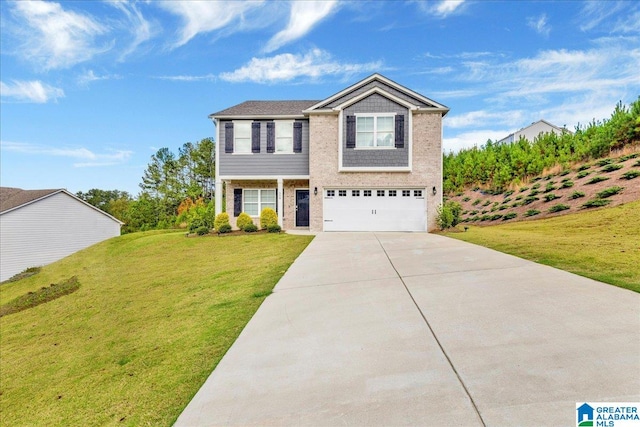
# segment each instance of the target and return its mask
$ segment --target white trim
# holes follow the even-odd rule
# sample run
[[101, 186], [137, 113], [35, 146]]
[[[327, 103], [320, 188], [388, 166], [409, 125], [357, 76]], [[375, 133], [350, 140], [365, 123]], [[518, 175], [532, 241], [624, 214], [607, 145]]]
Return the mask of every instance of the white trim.
[[[269, 187], [264, 188], [240, 187], [242, 191], [242, 212], [246, 213], [253, 218], [259, 218], [261, 213], [264, 208], [262, 202], [261, 191], [266, 190], [272, 190], [275, 192], [276, 200], [276, 211], [278, 203], [278, 198], [278, 193], [277, 188]], [[253, 191], [258, 191], [258, 215], [251, 215], [246, 212], [245, 207], [246, 200], [245, 193], [246, 190]]]
[[310, 175], [226, 175], [218, 177], [222, 180], [228, 181], [233, 180], [254, 180], [259, 181], [266, 180], [275, 181], [279, 178], [285, 180], [308, 180]]
[[278, 225], [283, 229], [283, 216], [284, 204], [283, 200], [284, 196], [283, 187], [283, 178], [277, 179], [276, 200], [276, 205], [277, 209], [276, 209]]
[[341, 167], [337, 170], [340, 172], [412, 172], [411, 167]]
[[297, 223], [297, 191], [304, 191], [304, 190], [308, 191], [309, 195], [309, 200], [308, 205], [309, 213], [308, 224], [306, 227], [309, 227], [311, 222], [310, 220], [311, 218], [311, 195], [310, 188], [308, 187], [294, 187], [294, 208], [295, 206], [294, 213], [294, 227], [304, 227], [306, 226], [299, 226]]
[[[274, 120], [274, 153], [271, 154], [300, 154], [294, 152], [294, 131], [293, 124], [296, 122], [293, 120]], [[290, 124], [291, 128], [291, 151], [282, 152], [278, 152], [278, 123], [285, 124]]]
[[[231, 120], [234, 126], [233, 139], [233, 152], [230, 154], [241, 155], [253, 154], [252, 149], [252, 121], [246, 120]], [[238, 127], [239, 124], [249, 124], [249, 147], [248, 151], [237, 152], [236, 142]], [[226, 139], [225, 142], [226, 145]]]
[[354, 84], [326, 99], [321, 101], [305, 110], [304, 113], [309, 114], [314, 110], [332, 102], [337, 99], [348, 94], [369, 83], [374, 80], [378, 80], [399, 91], [407, 94], [423, 102], [423, 103], [432, 105], [435, 107], [422, 107], [419, 109], [427, 109], [431, 111], [438, 110], [442, 110], [444, 116], [449, 110], [449, 108], [403, 86], [377, 73], [375, 73], [370, 76]]
[[372, 95], [373, 94], [378, 94], [399, 104], [411, 110], [416, 110], [420, 107], [396, 96], [378, 87], [374, 87], [369, 90], [358, 95], [333, 108], [335, 110], [341, 110], [346, 108]]
[[[382, 112], [378, 113], [354, 113], [356, 120], [355, 126], [356, 138], [355, 145], [354, 149], [359, 150], [368, 150], [391, 149], [395, 149], [395, 142], [396, 138], [395, 129], [395, 118], [398, 114], [394, 112], [389, 113]], [[374, 124], [372, 132], [373, 136], [373, 140], [372, 142], [376, 145], [370, 146], [358, 146], [358, 117], [367, 118], [374, 118], [373, 124]], [[382, 117], [392, 117], [392, 130], [393, 140], [392, 144], [387, 146], [383, 145], [377, 145], [378, 127], [378, 118]]]
[[288, 119], [292, 120], [305, 118], [305, 114], [293, 115], [270, 115], [272, 114], [264, 115], [226, 115], [216, 116], [212, 114], [207, 117], [216, 120], [261, 120], [284, 119]]
[[[343, 137], [344, 129], [344, 124], [343, 126], [344, 118], [344, 114], [343, 110], [339, 110], [338, 121], [338, 146], [339, 150], [338, 157], [338, 171], [342, 171], [341, 170], [343, 163], [343, 143], [344, 135]], [[311, 162], [311, 157], [310, 160]]]

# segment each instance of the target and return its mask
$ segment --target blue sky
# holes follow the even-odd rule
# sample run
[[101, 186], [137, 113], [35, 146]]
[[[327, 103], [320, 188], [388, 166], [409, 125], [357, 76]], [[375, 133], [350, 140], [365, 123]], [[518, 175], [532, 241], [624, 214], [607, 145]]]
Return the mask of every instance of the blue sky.
[[26, 188], [66, 188], [74, 192], [92, 188], [125, 190], [135, 195], [150, 156], [162, 146], [176, 152], [183, 143], [214, 136], [216, 130], [206, 115], [250, 99], [323, 99], [376, 72], [452, 108], [444, 121], [444, 151], [485, 143], [488, 138], [496, 140], [541, 118], [572, 130], [577, 124], [609, 117], [619, 99], [627, 105], [640, 95], [640, 2], [516, 1], [360, 1], [356, 2], [214, 1], [122, 1], [107, 2], [91, 1], [53, 2], [30, 1], [0, 2], [1, 26], [0, 185]]

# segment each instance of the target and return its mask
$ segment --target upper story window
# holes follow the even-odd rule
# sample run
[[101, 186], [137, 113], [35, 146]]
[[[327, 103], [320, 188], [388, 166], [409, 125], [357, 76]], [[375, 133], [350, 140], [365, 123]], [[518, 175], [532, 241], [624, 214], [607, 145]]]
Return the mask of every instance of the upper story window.
[[251, 121], [234, 121], [234, 142], [233, 153], [251, 153]]
[[293, 132], [293, 121], [275, 121], [275, 149], [276, 153], [294, 153]]
[[382, 114], [378, 115], [356, 115], [356, 148], [390, 147], [394, 147], [394, 115], [388, 114]]

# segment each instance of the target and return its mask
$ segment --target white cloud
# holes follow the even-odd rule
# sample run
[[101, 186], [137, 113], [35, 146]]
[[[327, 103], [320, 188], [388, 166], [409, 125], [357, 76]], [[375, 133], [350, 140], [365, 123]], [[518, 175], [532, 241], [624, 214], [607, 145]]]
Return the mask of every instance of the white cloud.
[[457, 152], [464, 148], [470, 148], [475, 146], [480, 147], [490, 139], [494, 141], [498, 140], [509, 135], [514, 130], [477, 130], [458, 134], [452, 137], [447, 137], [443, 138], [443, 150], [446, 154], [451, 151]]
[[59, 98], [64, 97], [64, 92], [62, 89], [50, 86], [39, 81], [18, 81], [14, 80], [8, 84], [0, 81], [0, 94], [2, 98], [12, 98], [17, 101], [21, 102], [38, 103], [45, 103], [51, 101], [55, 101]]
[[60, 157], [67, 157], [73, 159], [80, 160], [80, 162], [73, 163], [73, 167], [83, 167], [106, 166], [120, 164], [124, 163], [129, 160], [134, 152], [127, 150], [116, 150], [110, 153], [96, 153], [84, 147], [74, 148], [60, 148], [34, 144], [8, 141], [0, 141], [0, 148], [4, 151], [14, 152], [33, 155], [40, 155]]
[[35, 0], [37, 1], [20, 1], [13, 3], [11, 13], [19, 21], [13, 30], [22, 42], [17, 52], [27, 60], [37, 63], [45, 69], [66, 68], [89, 59], [97, 54], [109, 50], [109, 46], [98, 47], [95, 43], [96, 37], [107, 32], [107, 28], [87, 15], [65, 10], [58, 3]]
[[620, 12], [628, 8], [631, 4], [630, 2], [616, 1], [593, 1], [585, 1], [583, 8], [578, 18], [581, 22], [580, 26], [580, 30], [585, 31], [590, 31], [597, 27], [606, 20]]
[[291, 2], [290, 16], [288, 24], [286, 28], [279, 32], [270, 39], [265, 48], [265, 52], [271, 52], [294, 40], [304, 36], [316, 25], [330, 14], [336, 7], [338, 3], [334, 0], [329, 1], [324, 0], [318, 1], [295, 1]]
[[429, 14], [441, 18], [445, 18], [452, 14], [459, 13], [463, 8], [465, 0], [441, 0], [435, 4], [432, 2], [427, 2], [418, 0], [417, 3], [420, 9]]
[[478, 111], [473, 111], [457, 115], [447, 115], [444, 120], [444, 125], [449, 128], [461, 128], [487, 126], [489, 124], [493, 125], [498, 124], [510, 126], [523, 120], [523, 112], [517, 110], [504, 112], [498, 111], [492, 111], [480, 110]]
[[106, 80], [119, 79], [123, 78], [120, 75], [114, 74], [96, 75], [93, 70], [89, 70], [78, 76], [77, 80], [78, 84], [82, 86], [86, 86], [90, 83], [97, 81]]
[[265, 58], [252, 58], [248, 64], [232, 72], [227, 72], [220, 75], [220, 79], [231, 82], [243, 82], [248, 81], [258, 83], [268, 83], [294, 80], [299, 77], [318, 78], [327, 75], [349, 75], [357, 73], [377, 71], [383, 66], [381, 61], [357, 64], [341, 63], [334, 60], [328, 52], [318, 49], [313, 49], [307, 53], [298, 55], [287, 53]]
[[157, 4], [164, 9], [182, 18], [183, 24], [178, 39], [173, 45], [174, 48], [182, 46], [201, 33], [206, 33], [221, 29], [233, 22], [238, 20], [243, 22], [245, 13], [262, 5], [264, 1], [162, 1]]
[[214, 81], [218, 78], [213, 74], [207, 74], [205, 75], [198, 75], [200, 76], [192, 75], [187, 75], [165, 76], [160, 76], [155, 77], [162, 80], [179, 81], [193, 82], [194, 81]]
[[136, 50], [140, 45], [153, 37], [155, 33], [155, 30], [150, 22], [146, 20], [136, 5], [126, 0], [109, 1], [107, 4], [111, 5], [121, 11], [127, 19], [126, 25], [126, 29], [133, 34], [133, 39], [127, 48], [121, 53], [120, 58], [121, 61]]
[[527, 24], [530, 28], [534, 29], [537, 33], [545, 37], [547, 37], [550, 35], [551, 27], [548, 23], [546, 14], [543, 14], [538, 17], [531, 17], [527, 18]]

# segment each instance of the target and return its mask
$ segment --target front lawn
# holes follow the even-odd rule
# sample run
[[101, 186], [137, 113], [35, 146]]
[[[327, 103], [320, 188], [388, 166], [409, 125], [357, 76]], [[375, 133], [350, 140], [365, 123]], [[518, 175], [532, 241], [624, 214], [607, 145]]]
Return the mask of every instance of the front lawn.
[[214, 368], [284, 272], [313, 238], [281, 234], [188, 238], [182, 233], [146, 232], [122, 236], [84, 250], [44, 268], [34, 276], [0, 286], [0, 304], [75, 276], [81, 286], [75, 292], [0, 319], [0, 409], [2, 425], [20, 426], [119, 425], [171, 425]]
[[484, 246], [595, 279], [600, 281], [640, 292], [640, 200], [619, 206], [546, 219], [529, 221], [486, 227], [470, 227], [467, 232], [455, 233], [447, 233], [448, 236]]

